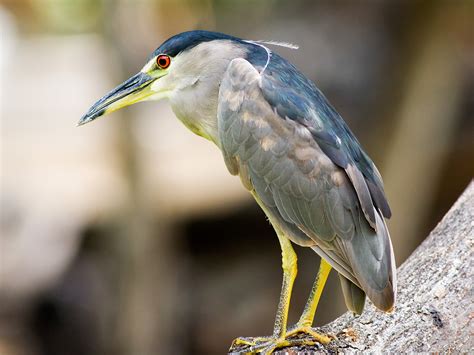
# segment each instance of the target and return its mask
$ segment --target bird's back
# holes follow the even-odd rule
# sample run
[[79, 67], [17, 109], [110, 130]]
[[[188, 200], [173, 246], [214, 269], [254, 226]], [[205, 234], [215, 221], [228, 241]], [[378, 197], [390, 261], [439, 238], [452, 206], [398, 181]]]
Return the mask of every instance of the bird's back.
[[[391, 215], [383, 190], [383, 186], [379, 173], [343, 120], [313, 83], [307, 79], [292, 65], [274, 53], [263, 73], [259, 73], [264, 66], [261, 55], [250, 56], [247, 60], [233, 60], [221, 85], [218, 114], [221, 145], [227, 164], [232, 172], [238, 172], [274, 222], [297, 244], [311, 246], [341, 274], [346, 284], [367, 294], [378, 308], [388, 311], [392, 308], [395, 296], [395, 267], [392, 247], [384, 219]], [[359, 307], [352, 307], [354, 311], [360, 311]]]
[[309, 129], [323, 151], [335, 164], [344, 169], [349, 165], [353, 164], [362, 174], [365, 180], [375, 207], [380, 209], [384, 217], [391, 218], [391, 212], [385, 194], [381, 177], [375, 165], [362, 148], [360, 143], [342, 118], [315, 84], [305, 76], [289, 62], [274, 52], [268, 66], [262, 75], [262, 93], [271, 106], [277, 109], [278, 115], [294, 120]]

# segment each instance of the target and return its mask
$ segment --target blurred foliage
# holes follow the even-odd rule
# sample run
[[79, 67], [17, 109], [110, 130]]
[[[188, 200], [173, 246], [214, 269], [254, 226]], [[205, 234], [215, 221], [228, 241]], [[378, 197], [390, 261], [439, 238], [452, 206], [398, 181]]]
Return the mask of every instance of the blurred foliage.
[[100, 29], [102, 18], [103, 5], [101, 1], [93, 0], [37, 0], [32, 2], [34, 10], [40, 21], [40, 25], [44, 30], [48, 30], [64, 34], [81, 33]]

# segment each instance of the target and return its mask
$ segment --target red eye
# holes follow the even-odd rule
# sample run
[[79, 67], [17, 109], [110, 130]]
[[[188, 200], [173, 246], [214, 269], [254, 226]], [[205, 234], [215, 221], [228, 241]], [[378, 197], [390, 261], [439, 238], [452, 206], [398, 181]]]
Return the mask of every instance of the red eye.
[[171, 60], [169, 56], [165, 55], [159, 55], [156, 60], [157, 65], [162, 69], [164, 69], [168, 68], [171, 62]]

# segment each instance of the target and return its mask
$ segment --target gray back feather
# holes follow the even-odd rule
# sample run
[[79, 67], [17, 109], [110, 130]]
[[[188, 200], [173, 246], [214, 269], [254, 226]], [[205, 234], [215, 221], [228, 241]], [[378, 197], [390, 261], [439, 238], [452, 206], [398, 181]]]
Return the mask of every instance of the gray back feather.
[[[231, 62], [221, 84], [218, 103], [218, 127], [219, 143], [227, 166], [232, 174], [240, 174], [244, 184], [253, 191], [279, 228], [285, 231], [293, 242], [306, 246], [311, 246], [348, 280], [364, 291], [377, 307], [387, 311], [393, 306], [395, 290], [395, 272], [392, 247], [382, 214], [371, 196], [370, 187], [355, 164], [347, 164], [345, 168], [334, 162], [322, 148], [313, 131], [299, 122], [281, 115], [285, 102], [280, 107], [269, 103], [265, 94], [265, 79], [248, 61], [238, 58]], [[325, 132], [320, 131], [319, 136], [326, 136]]]

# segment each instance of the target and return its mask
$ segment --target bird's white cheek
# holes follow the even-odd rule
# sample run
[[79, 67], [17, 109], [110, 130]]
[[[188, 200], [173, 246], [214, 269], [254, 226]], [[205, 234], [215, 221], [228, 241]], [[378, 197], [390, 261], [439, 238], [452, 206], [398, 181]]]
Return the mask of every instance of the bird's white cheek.
[[193, 87], [199, 79], [199, 75], [186, 75], [188, 76], [183, 76], [175, 78], [174, 83], [174, 89], [177, 90], [182, 90]]
[[154, 81], [150, 86], [149, 89], [151, 91], [151, 95], [150, 95], [143, 101], [155, 101], [160, 100], [164, 98], [168, 98], [169, 97], [172, 90], [169, 86], [165, 79], [167, 77], [163, 77]]
[[172, 91], [173, 89], [170, 84], [173, 84], [169, 82], [169, 76], [164, 76], [154, 81], [151, 85], [151, 91], [155, 92], [157, 94], [165, 92]]
[[147, 97], [143, 100], [141, 101], [156, 101], [170, 97], [170, 92], [168, 91], [163, 91], [161, 92], [157, 92]]

